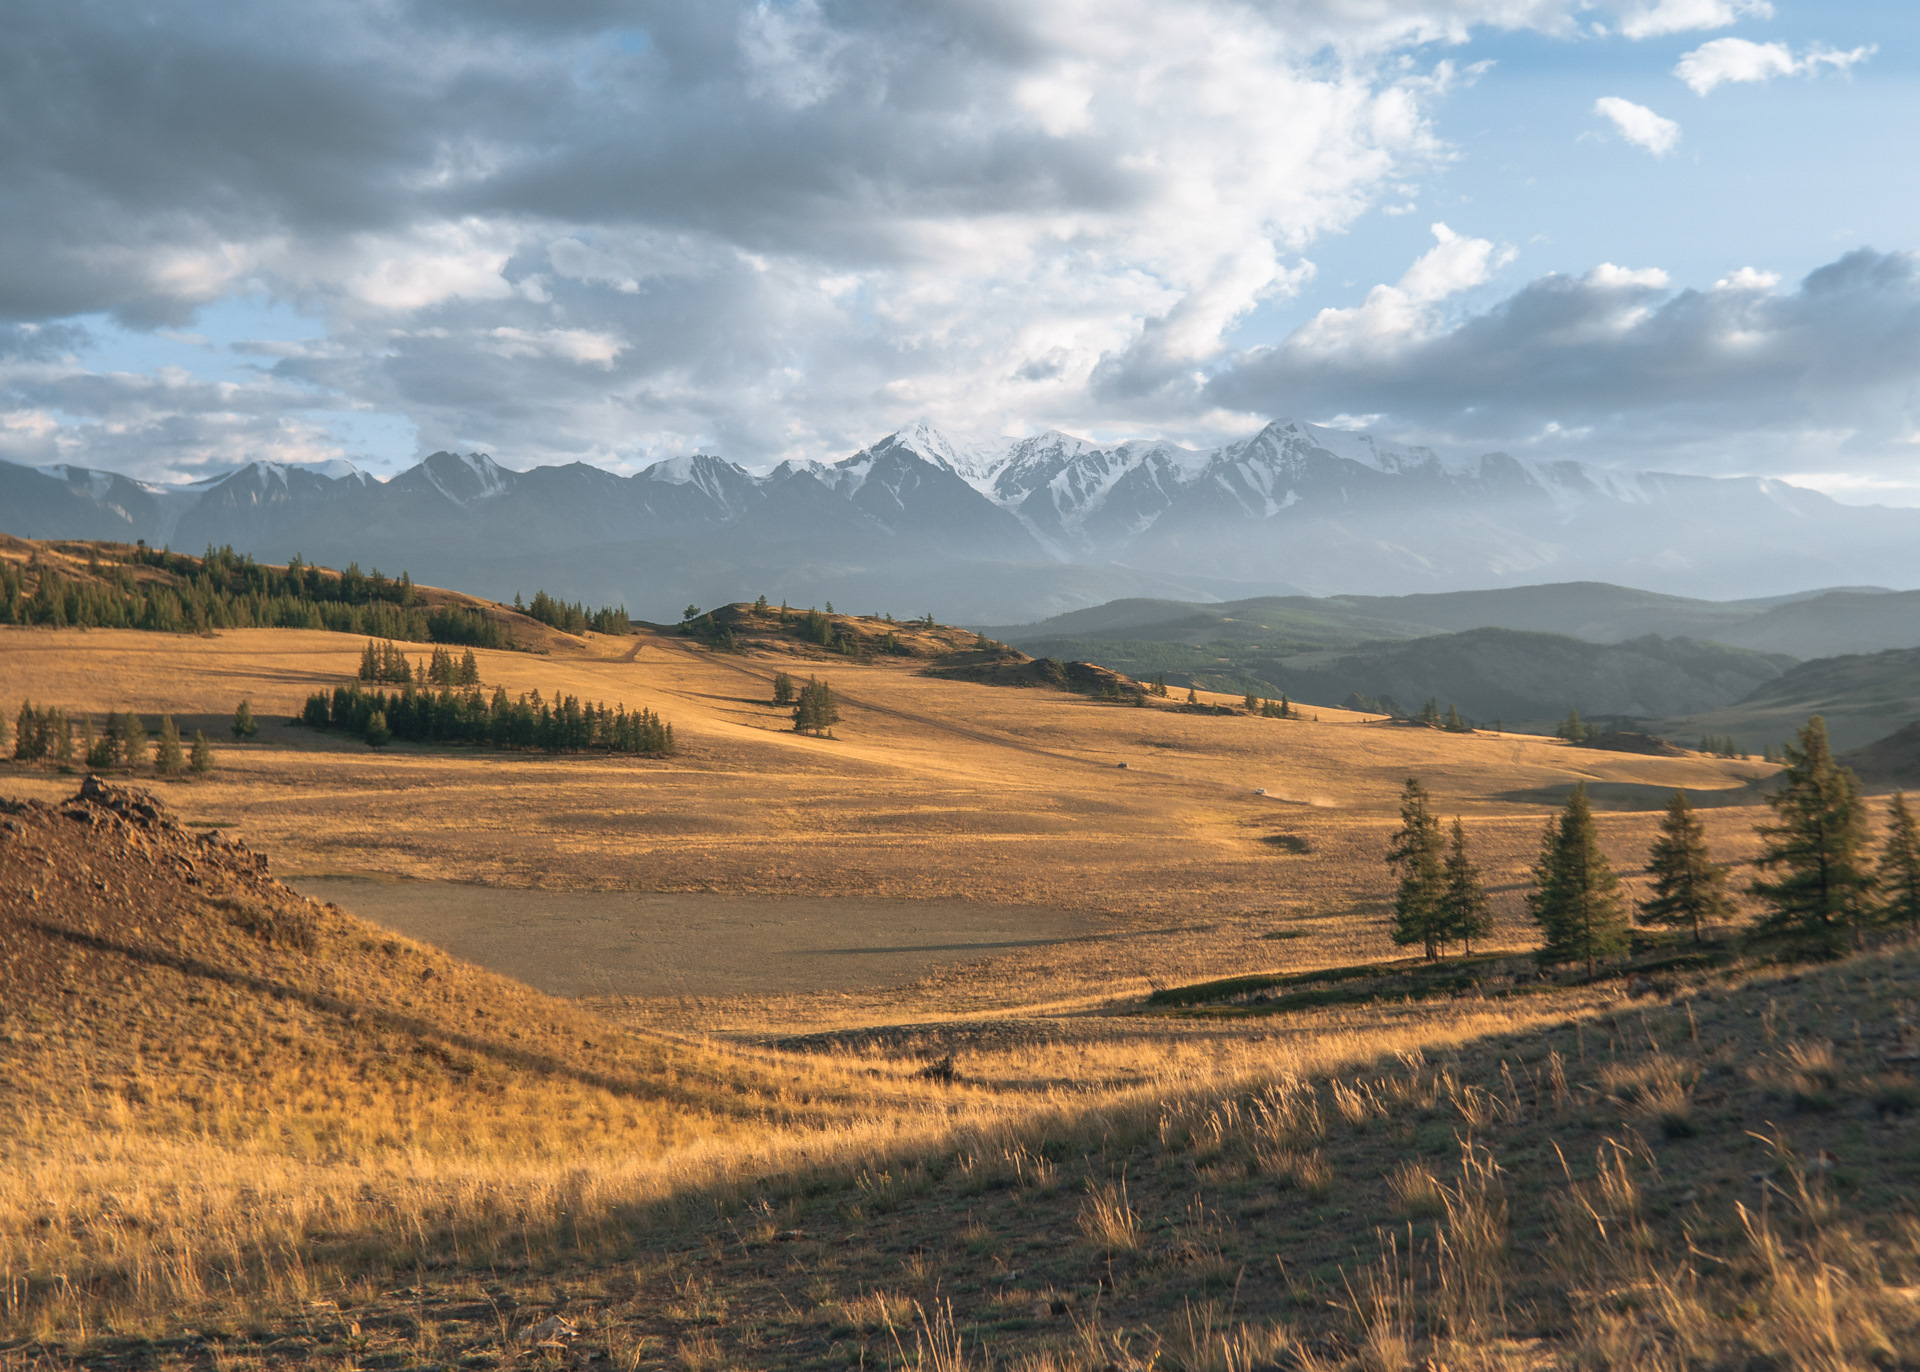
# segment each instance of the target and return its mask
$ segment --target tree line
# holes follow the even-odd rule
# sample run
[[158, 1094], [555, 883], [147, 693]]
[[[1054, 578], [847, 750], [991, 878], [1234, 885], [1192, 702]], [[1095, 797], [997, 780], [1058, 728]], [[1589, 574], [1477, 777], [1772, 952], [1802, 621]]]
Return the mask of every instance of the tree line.
[[[214, 768], [214, 753], [204, 731], [196, 729], [191, 740], [184, 740], [171, 714], [162, 714], [156, 729], [150, 730], [139, 712], [110, 711], [98, 731], [89, 712], [71, 713], [57, 707], [37, 707], [25, 700], [14, 718], [12, 758], [20, 763], [49, 762], [64, 769], [79, 764], [96, 771], [132, 769], [147, 761], [158, 775], [207, 774]], [[258, 729], [247, 701], [240, 702], [230, 729], [236, 738], [250, 738]]]
[[[136, 546], [121, 560], [103, 565], [96, 554], [88, 563], [89, 581], [72, 580], [36, 553], [26, 564], [0, 563], [0, 624], [125, 629], [200, 634], [218, 629], [285, 628], [347, 632], [385, 638], [503, 648], [517, 647], [507, 627], [479, 612], [452, 606], [425, 608], [407, 573], [389, 579], [377, 569], [364, 574], [355, 562], [341, 573], [330, 573], [295, 556], [284, 570], [265, 566], [226, 547], [210, 547], [201, 559]], [[135, 567], [154, 567], [178, 579], [173, 583], [140, 582]]]
[[538, 589], [530, 602], [523, 602], [521, 594], [515, 593], [514, 608], [534, 619], [567, 633], [582, 634], [589, 630], [610, 635], [624, 635], [633, 633], [632, 621], [625, 607], [602, 607], [589, 611], [583, 602], [567, 603]]
[[538, 690], [511, 700], [503, 687], [496, 686], [490, 698], [476, 685], [421, 690], [410, 679], [394, 692], [364, 689], [357, 683], [310, 694], [296, 723], [320, 730], [342, 730], [376, 748], [393, 741], [471, 744], [501, 750], [535, 750], [555, 753], [602, 752], [666, 757], [677, 750], [672, 726], [650, 710], [582, 701], [574, 695], [557, 695], [548, 703]]
[[[1854, 772], [1834, 761], [1823, 719], [1815, 715], [1784, 750], [1783, 787], [1768, 799], [1773, 819], [1756, 827], [1764, 845], [1747, 891], [1763, 908], [1750, 933], [1754, 941], [1825, 954], [1862, 941], [1867, 931], [1880, 925], [1920, 929], [1920, 829], [1902, 793], [1889, 802], [1887, 827], [1875, 855], [1863, 790]], [[1544, 938], [1538, 957], [1545, 964], [1584, 963], [1590, 975], [1599, 960], [1628, 950], [1632, 923], [1683, 931], [1699, 943], [1738, 915], [1726, 867], [1713, 860], [1701, 822], [1683, 791], [1673, 794], [1644, 870], [1653, 878], [1651, 896], [1632, 911], [1601, 845], [1584, 782], [1545, 826], [1526, 903]], [[1458, 941], [1467, 950], [1491, 929], [1490, 904], [1458, 817], [1444, 840], [1428, 793], [1417, 779], [1409, 779], [1401, 796], [1402, 825], [1389, 844], [1386, 862], [1398, 878], [1390, 933], [1396, 944], [1419, 945], [1432, 960]]]
[[417, 669], [394, 643], [387, 641], [377, 644], [369, 638], [358, 669], [358, 679], [363, 682], [401, 684], [418, 680], [433, 686], [474, 686], [480, 683], [479, 664], [470, 647], [457, 662], [447, 649], [435, 646], [430, 660], [423, 660]]

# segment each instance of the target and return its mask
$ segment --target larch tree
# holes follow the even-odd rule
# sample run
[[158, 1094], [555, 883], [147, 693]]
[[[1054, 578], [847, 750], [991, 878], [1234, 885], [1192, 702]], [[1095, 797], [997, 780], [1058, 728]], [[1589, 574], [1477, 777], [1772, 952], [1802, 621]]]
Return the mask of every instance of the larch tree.
[[1443, 941], [1460, 940], [1469, 956], [1474, 938], [1484, 938], [1492, 929], [1491, 905], [1478, 867], [1472, 862], [1462, 821], [1457, 816], [1452, 825], [1451, 838], [1444, 866], [1444, 885], [1441, 898], [1440, 923]]
[[1895, 792], [1889, 806], [1887, 832], [1880, 855], [1877, 875], [1882, 898], [1879, 915], [1887, 923], [1911, 928], [1920, 925], [1920, 829], [1903, 793]]
[[1735, 905], [1727, 890], [1727, 869], [1713, 861], [1706, 842], [1704, 827], [1684, 792], [1676, 791], [1668, 804], [1659, 834], [1650, 848], [1647, 873], [1654, 878], [1652, 897], [1639, 905], [1639, 920], [1644, 924], [1687, 930], [1696, 944], [1702, 941], [1706, 929], [1733, 919]]
[[1534, 870], [1535, 889], [1528, 897], [1529, 908], [1546, 939], [1537, 956], [1545, 963], [1585, 962], [1590, 977], [1599, 958], [1624, 951], [1631, 942], [1626, 910], [1618, 879], [1601, 850], [1584, 781], [1575, 787], [1560, 815], [1549, 819], [1543, 833], [1540, 858]]
[[1437, 960], [1445, 938], [1442, 909], [1446, 886], [1446, 876], [1439, 822], [1430, 809], [1430, 795], [1416, 777], [1407, 779], [1401, 798], [1402, 827], [1391, 837], [1386, 858], [1387, 866], [1398, 878], [1390, 934], [1396, 945], [1420, 945], [1429, 961]]
[[160, 722], [158, 734], [153, 747], [153, 759], [156, 770], [163, 775], [176, 775], [186, 769], [186, 761], [179, 731], [171, 715], [162, 715]]
[[1833, 759], [1823, 717], [1815, 715], [1799, 733], [1796, 745], [1787, 745], [1782, 788], [1768, 799], [1776, 822], [1756, 826], [1764, 846], [1755, 866], [1766, 875], [1753, 881], [1750, 891], [1770, 908], [1756, 929], [1763, 939], [1810, 945], [1832, 952], [1850, 939], [1858, 945], [1864, 925], [1871, 919], [1874, 876], [1868, 864], [1867, 812], [1858, 777]]

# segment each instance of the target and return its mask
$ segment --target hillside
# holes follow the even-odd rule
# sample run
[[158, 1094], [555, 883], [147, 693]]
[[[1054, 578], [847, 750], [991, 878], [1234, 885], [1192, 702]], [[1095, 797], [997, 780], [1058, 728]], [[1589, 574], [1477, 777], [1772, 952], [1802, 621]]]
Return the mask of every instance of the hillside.
[[1324, 966], [1288, 998], [1197, 985], [1173, 994], [1107, 989], [1093, 1014], [843, 1032], [733, 1053], [641, 1036], [295, 896], [245, 846], [181, 830], [148, 794], [92, 784], [58, 805], [9, 802], [0, 821], [0, 1023], [11, 1067], [0, 1087], [0, 1249], [8, 1268], [8, 1352], [78, 1366], [456, 1366], [603, 1361], [627, 1369], [878, 1364], [1069, 1369], [1473, 1365], [1504, 1372], [1586, 1364], [1647, 1367], [1676, 1347], [1706, 1366], [1895, 1366], [1920, 1335], [1909, 1279], [1920, 1256], [1903, 1204], [1913, 1185], [1914, 1037], [1895, 1013], [1920, 988], [1920, 958], [1899, 944], [1818, 969], [1738, 966], [1585, 986], [1541, 980], [1527, 959], [1481, 959], [1467, 997], [1339, 1002], [1354, 969]]
[[1493, 628], [1560, 634], [1607, 645], [1652, 635], [1686, 637], [1804, 659], [1920, 645], [1920, 591], [1893, 592], [1869, 588], [1838, 589], [1751, 600], [1715, 601], [1665, 595], [1597, 582], [1575, 582], [1489, 590], [1395, 596], [1277, 596], [1225, 601], [1119, 600], [1030, 624], [987, 626], [982, 631], [1038, 653], [1146, 659], [1146, 643], [1209, 650], [1191, 659], [1202, 672], [1209, 658], [1234, 664], [1247, 655], [1278, 656], [1376, 641]]
[[1792, 659], [1684, 639], [1663, 639], [1656, 635], [1614, 644], [1594, 644], [1563, 635], [1496, 629], [1365, 644], [1352, 648], [1268, 655], [1263, 645], [1221, 645], [1168, 652], [1147, 644], [1054, 640], [1029, 641], [1029, 648], [1074, 646], [1104, 664], [1143, 678], [1165, 671], [1173, 681], [1199, 679], [1216, 690], [1248, 689], [1317, 704], [1343, 703], [1352, 698], [1393, 701], [1404, 711], [1415, 711], [1430, 698], [1456, 706], [1471, 720], [1536, 731], [1577, 708], [1584, 716], [1674, 716], [1739, 700], [1792, 665]]
[[1753, 749], [1786, 741], [1810, 713], [1825, 715], [1835, 748], [1844, 750], [1861, 747], [1920, 717], [1920, 647], [1813, 660], [1793, 666], [1736, 703], [1692, 715], [1688, 719], [1658, 721], [1648, 727], [1671, 731], [1682, 739], [1703, 733], [1731, 736]]

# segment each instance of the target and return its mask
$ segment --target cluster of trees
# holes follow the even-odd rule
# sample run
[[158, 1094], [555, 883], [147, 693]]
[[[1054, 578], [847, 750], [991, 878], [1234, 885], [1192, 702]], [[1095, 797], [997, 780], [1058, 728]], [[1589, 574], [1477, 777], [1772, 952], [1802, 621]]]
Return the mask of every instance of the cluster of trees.
[[1402, 794], [1402, 827], [1390, 843], [1387, 862], [1398, 878], [1390, 937], [1399, 945], [1421, 945], [1428, 960], [1435, 960], [1452, 944], [1459, 941], [1470, 954], [1473, 940], [1491, 931], [1491, 905], [1478, 869], [1470, 859], [1463, 822], [1454, 818], [1450, 842], [1442, 836], [1439, 818], [1432, 812], [1430, 795], [1417, 779], [1408, 779]]
[[[101, 731], [96, 735], [90, 714], [71, 716], [57, 707], [36, 707], [24, 701], [14, 721], [13, 758], [22, 762], [49, 761], [60, 766], [72, 766], [78, 758], [93, 770], [135, 768], [149, 752], [149, 729], [137, 712], [110, 712]], [[204, 732], [196, 729], [189, 752], [171, 714], [162, 716], [151, 743], [150, 761], [159, 775], [177, 775], [187, 771], [202, 774], [212, 771], [214, 754]], [[245, 701], [236, 715], [236, 734], [243, 714], [251, 733], [252, 723]]]
[[1577, 709], [1570, 709], [1567, 717], [1559, 722], [1555, 729], [1556, 736], [1576, 744], [1582, 743], [1595, 735], [1595, 730], [1580, 718]]
[[[1878, 852], [1874, 854], [1867, 807], [1858, 778], [1832, 757], [1824, 721], [1816, 715], [1784, 751], [1783, 787], [1768, 800], [1774, 818], [1757, 828], [1764, 845], [1747, 891], [1763, 908], [1751, 932], [1756, 941], [1825, 954], [1860, 942], [1869, 929], [1886, 925], [1920, 929], [1920, 828], [1903, 794], [1893, 795]], [[1652, 894], [1631, 911], [1617, 875], [1602, 850], [1585, 785], [1579, 785], [1543, 832], [1527, 906], [1544, 937], [1538, 956], [1544, 964], [1585, 963], [1587, 968], [1630, 947], [1632, 921], [1686, 932], [1697, 943], [1738, 914], [1726, 867], [1713, 860], [1702, 824], [1683, 791], [1673, 795], [1647, 861]], [[1409, 780], [1402, 796], [1402, 825], [1389, 846], [1387, 861], [1398, 878], [1392, 929], [1396, 943], [1422, 945], [1430, 959], [1487, 931], [1487, 897], [1469, 856], [1463, 824], [1454, 820], [1451, 845], [1443, 844], [1427, 793], [1417, 780]]]
[[[839, 720], [838, 708], [831, 687], [827, 682], [810, 677], [807, 683], [799, 687], [794, 700], [793, 725], [795, 732], [809, 732], [817, 736], [830, 734], [831, 726]], [[792, 692], [792, 683], [789, 677], [787, 689]], [[780, 683], [776, 678], [776, 694]]]
[[632, 622], [624, 606], [599, 608], [589, 611], [583, 602], [565, 603], [542, 590], [537, 590], [530, 602], [524, 602], [516, 592], [514, 608], [543, 623], [568, 633], [581, 634], [589, 630], [609, 635], [633, 633]]
[[[407, 573], [394, 580], [376, 570], [363, 574], [355, 563], [336, 575], [294, 557], [284, 570], [263, 566], [227, 547], [209, 548], [202, 559], [139, 547], [111, 565], [90, 559], [88, 581], [71, 580], [37, 554], [24, 566], [0, 563], [0, 624], [27, 624], [54, 627], [96, 627], [203, 633], [214, 629], [263, 627], [328, 630], [394, 638], [507, 648], [514, 646], [505, 627], [477, 612], [450, 607], [425, 610]], [[176, 581], [139, 580], [135, 568], [150, 567], [169, 573]]]
[[391, 741], [464, 743], [506, 750], [541, 750], [554, 753], [593, 751], [663, 756], [676, 752], [673, 728], [648, 708], [629, 712], [623, 704], [612, 707], [557, 694], [550, 704], [536, 691], [511, 700], [503, 687], [496, 687], [490, 699], [477, 685], [423, 690], [406, 681], [398, 691], [364, 690], [357, 683], [310, 695], [297, 722], [313, 728], [343, 730], [377, 748]]
[[389, 641], [377, 643], [369, 639], [358, 669], [358, 680], [370, 683], [403, 684], [418, 681], [434, 686], [474, 686], [480, 683], [479, 664], [470, 647], [457, 661], [448, 649], [436, 646], [429, 660], [416, 667], [396, 645]]
[[1473, 733], [1475, 728], [1459, 713], [1455, 705], [1449, 704], [1444, 713], [1439, 709], [1436, 698], [1430, 698], [1415, 717], [1421, 723], [1453, 733]]
[[1258, 697], [1252, 692], [1246, 692], [1243, 703], [1244, 707], [1250, 714], [1257, 714], [1264, 718], [1297, 719], [1301, 717], [1284, 694], [1278, 701]]
[[1735, 759], [1747, 756], [1745, 750], [1741, 748], [1733, 736], [1715, 736], [1710, 735], [1701, 737], [1697, 751], [1701, 753], [1728, 759]]

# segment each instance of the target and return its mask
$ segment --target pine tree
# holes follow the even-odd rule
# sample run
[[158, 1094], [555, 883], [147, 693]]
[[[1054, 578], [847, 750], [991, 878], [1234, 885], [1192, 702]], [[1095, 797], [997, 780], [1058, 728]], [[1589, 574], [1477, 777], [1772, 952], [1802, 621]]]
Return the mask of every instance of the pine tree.
[[1243, 707], [1249, 713], [1253, 713], [1259, 708], [1260, 702], [1254, 693], [1249, 691], [1244, 694]]
[[244, 698], [237, 707], [229, 730], [235, 738], [249, 738], [257, 734], [258, 727], [250, 708], [250, 702]]
[[1444, 937], [1442, 910], [1446, 881], [1439, 824], [1429, 809], [1429, 794], [1417, 779], [1408, 778], [1401, 799], [1402, 828], [1391, 839], [1385, 862], [1398, 878], [1390, 936], [1397, 945], [1421, 945], [1428, 960], [1437, 960]]
[[794, 729], [799, 732], [826, 733], [838, 719], [838, 712], [829, 683], [810, 677], [808, 682], [800, 688], [794, 712]]
[[144, 721], [137, 713], [129, 711], [110, 718], [118, 720], [116, 759], [128, 767], [136, 765], [140, 759], [146, 741], [147, 731]]
[[51, 743], [51, 754], [54, 761], [63, 768], [70, 766], [73, 760], [74, 752], [73, 736], [71, 723], [65, 712], [55, 710], [53, 719]]
[[787, 672], [776, 672], [773, 681], [773, 701], [776, 706], [789, 706], [794, 700], [794, 686], [792, 678]]
[[1441, 717], [1437, 703], [1437, 698], [1430, 698], [1422, 708], [1418, 720], [1431, 727], [1439, 727], [1441, 723]]
[[1858, 777], [1833, 760], [1823, 717], [1815, 715], [1799, 733], [1797, 746], [1787, 745], [1783, 787], [1768, 799], [1778, 822], [1756, 826], [1764, 845], [1755, 867], [1776, 877], [1754, 880], [1750, 890], [1772, 909], [1760, 922], [1757, 932], [1764, 938], [1809, 944], [1832, 952], [1851, 934], [1856, 944], [1869, 915], [1873, 876], [1867, 865], [1867, 815]]
[[1911, 927], [1920, 925], [1920, 829], [1903, 793], [1895, 792], [1889, 806], [1887, 832], [1879, 858], [1878, 881], [1884, 898], [1878, 914], [1886, 923]]
[[1546, 939], [1537, 956], [1547, 964], [1584, 961], [1591, 977], [1598, 958], [1625, 950], [1629, 944], [1629, 926], [1618, 880], [1600, 849], [1584, 781], [1576, 785], [1561, 815], [1549, 819], [1542, 837], [1541, 854], [1534, 871], [1535, 889], [1528, 897], [1530, 910]]
[[203, 775], [209, 773], [213, 767], [213, 754], [211, 746], [202, 731], [196, 730], [192, 747], [190, 766], [193, 773]]
[[1187, 695], [1187, 703], [1198, 704], [1198, 699], [1196, 691], [1193, 685], [1190, 685]]
[[1577, 709], [1570, 709], [1567, 717], [1559, 725], [1556, 730], [1557, 736], [1575, 744], [1583, 743], [1589, 736], [1589, 730], [1578, 714]]
[[[370, 638], [363, 653], [358, 672], [358, 679], [370, 682], [380, 679], [381, 673], [381, 659], [377, 653], [374, 641]], [[516, 595], [516, 608], [520, 607]]]
[[1458, 938], [1463, 943], [1465, 952], [1471, 956], [1473, 940], [1492, 932], [1492, 918], [1490, 902], [1478, 868], [1470, 859], [1463, 823], [1457, 816], [1452, 825], [1451, 841], [1444, 867], [1444, 885], [1440, 905], [1440, 925], [1443, 943]]
[[163, 715], [160, 722], [159, 731], [153, 747], [153, 759], [156, 770], [163, 775], [176, 775], [185, 769], [186, 763], [178, 729], [171, 715]]
[[364, 732], [364, 740], [371, 748], [380, 748], [391, 740], [392, 734], [386, 715], [383, 711], [375, 710], [369, 716]]
[[1736, 910], [1726, 888], [1727, 869], [1712, 861], [1705, 839], [1704, 828], [1684, 792], [1676, 791], [1669, 803], [1661, 829], [1650, 850], [1647, 871], [1654, 879], [1652, 898], [1639, 904], [1640, 923], [1689, 930], [1695, 943], [1701, 942], [1704, 928], [1731, 920]]
[[1450, 704], [1447, 709], [1443, 724], [1445, 731], [1460, 733], [1472, 733], [1471, 727], [1460, 714], [1456, 706]]

